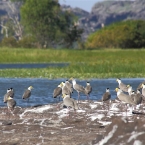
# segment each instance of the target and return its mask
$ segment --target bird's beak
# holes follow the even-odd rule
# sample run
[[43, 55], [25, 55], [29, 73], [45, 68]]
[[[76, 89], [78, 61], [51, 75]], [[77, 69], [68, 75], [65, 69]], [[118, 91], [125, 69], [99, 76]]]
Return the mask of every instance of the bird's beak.
[[62, 87], [63, 86], [63, 82], [61, 82], [60, 86]]
[[62, 97], [63, 99], [65, 96], [65, 94], [63, 94]]
[[7, 100], [11, 100], [12, 99], [9, 95], [7, 99]]
[[30, 86], [31, 89], [34, 89], [32, 88], [34, 87]]
[[115, 88], [117, 89], [113, 90], [117, 92], [118, 90], [118, 88]]
[[73, 79], [74, 78], [70, 78], [69, 81]]
[[127, 88], [131, 86], [129, 85], [127, 85]]

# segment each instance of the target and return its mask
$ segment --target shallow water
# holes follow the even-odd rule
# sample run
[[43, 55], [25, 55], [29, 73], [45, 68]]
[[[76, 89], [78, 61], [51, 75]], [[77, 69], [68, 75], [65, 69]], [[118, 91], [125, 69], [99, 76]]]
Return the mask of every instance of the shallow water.
[[13, 68], [17, 69], [24, 68], [40, 68], [55, 67], [64, 67], [69, 65], [69, 63], [18, 63], [14, 64], [0, 64], [0, 69], [12, 69]]
[[[14, 99], [16, 100], [18, 106], [24, 107], [29, 106], [39, 105], [55, 103], [57, 101], [52, 97], [53, 91], [61, 82], [67, 80], [65, 79], [55, 79], [53, 80], [47, 79], [21, 78], [0, 78], [0, 88], [1, 86], [0, 93], [0, 106], [4, 106], [7, 105], [3, 103], [3, 96], [5, 95], [7, 88], [13, 88], [15, 93]], [[92, 79], [88, 80], [76, 80], [78, 84], [85, 86], [86, 86], [86, 82], [89, 81], [93, 89], [92, 94], [91, 92], [90, 99], [93, 100], [100, 100], [102, 96], [106, 89], [106, 88], [110, 88], [111, 95], [112, 99], [115, 99], [116, 97], [116, 92], [114, 91], [117, 86], [118, 88], [118, 82], [117, 84], [116, 79]], [[121, 79], [123, 83], [132, 85], [133, 89], [136, 90], [136, 89], [141, 82], [145, 80], [142, 78], [137, 78], [135, 79]], [[35, 88], [32, 90], [32, 94], [28, 102], [22, 99], [23, 92], [30, 86], [32, 86]], [[72, 96], [73, 98], [77, 99], [77, 93], [74, 89], [74, 92]], [[80, 99], [85, 100], [86, 98], [86, 96], [85, 95], [81, 93], [80, 95], [81, 95]]]

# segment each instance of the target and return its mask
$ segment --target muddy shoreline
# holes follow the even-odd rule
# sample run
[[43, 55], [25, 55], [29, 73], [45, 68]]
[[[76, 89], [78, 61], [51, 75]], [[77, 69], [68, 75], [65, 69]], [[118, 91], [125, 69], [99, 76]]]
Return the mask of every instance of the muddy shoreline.
[[111, 104], [107, 103], [103, 104], [99, 101], [82, 101], [79, 105], [79, 109], [76, 113], [71, 108], [69, 113], [67, 108], [63, 108], [62, 102], [58, 103], [32, 107], [24, 108], [17, 106], [16, 107], [13, 113], [7, 111], [7, 107], [1, 107], [0, 110], [0, 139], [0, 145], [62, 145], [99, 145], [118, 144], [127, 145], [125, 144], [134, 145], [138, 144], [141, 145], [145, 144], [145, 138], [144, 140], [145, 130], [145, 110], [144, 104], [135, 108], [132, 108], [132, 106], [128, 106], [127, 113], [125, 109], [125, 104], [120, 103], [118, 100], [113, 100]]

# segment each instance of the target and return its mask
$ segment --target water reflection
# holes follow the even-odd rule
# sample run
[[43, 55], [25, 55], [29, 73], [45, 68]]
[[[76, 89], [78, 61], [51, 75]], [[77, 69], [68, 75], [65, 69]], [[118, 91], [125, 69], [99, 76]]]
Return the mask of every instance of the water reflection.
[[[18, 106], [24, 107], [27, 106], [31, 106], [43, 104], [55, 103], [55, 101], [52, 97], [53, 91], [57, 86], [61, 82], [67, 80], [65, 79], [57, 79], [53, 80], [47, 79], [21, 78], [0, 78], [1, 87], [0, 90], [0, 97], [1, 95], [0, 102], [0, 106], [2, 106], [7, 105], [3, 103], [3, 97], [6, 92], [7, 88], [13, 87], [14, 91], [15, 91], [15, 95], [14, 97], [16, 101]], [[118, 86], [118, 82], [117, 84], [116, 79], [91, 79], [89, 80], [76, 80], [77, 82], [78, 83], [84, 86], [86, 86], [86, 82], [89, 81], [93, 89], [93, 90], [90, 96], [91, 98], [89, 99], [94, 100], [100, 100], [107, 87], [109, 87], [112, 96], [112, 100], [116, 98], [116, 92], [113, 90]], [[131, 84], [134, 90], [136, 90], [137, 86], [145, 79], [141, 78], [138, 78], [140, 79], [120, 79], [126, 84]], [[31, 85], [35, 88], [32, 90], [32, 94], [29, 100], [29, 103], [27, 103], [27, 101], [22, 100], [22, 95], [25, 89], [26, 89]], [[72, 96], [73, 98], [77, 99], [77, 93], [75, 90]], [[86, 99], [86, 96], [83, 94], [81, 94], [81, 99]]]

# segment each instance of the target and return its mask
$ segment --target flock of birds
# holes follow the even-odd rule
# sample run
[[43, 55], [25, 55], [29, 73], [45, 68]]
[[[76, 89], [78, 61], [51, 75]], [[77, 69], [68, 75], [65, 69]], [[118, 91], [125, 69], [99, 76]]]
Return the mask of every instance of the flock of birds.
[[[86, 83], [86, 87], [82, 86], [83, 85], [78, 84], [74, 78], [70, 78], [70, 79], [60, 83], [54, 90], [53, 93], [53, 98], [59, 98], [59, 101], [61, 96], [62, 96], [63, 100], [63, 104], [68, 108], [74, 108], [72, 109], [77, 110], [79, 109], [78, 104], [80, 100], [80, 93], [84, 93], [87, 97], [88, 102], [89, 100], [91, 91], [92, 93], [92, 88], [89, 82]], [[132, 89], [132, 87], [131, 85], [127, 85], [122, 82], [121, 79], [117, 79], [116, 81], [118, 82], [118, 88], [115, 89], [116, 93], [117, 91], [117, 96], [120, 101], [126, 103], [126, 104], [137, 105], [141, 104], [145, 97], [145, 81], [140, 84], [139, 85], [136, 91]], [[4, 96], [4, 103], [7, 103], [8, 110], [13, 111], [16, 105], [16, 101], [14, 99], [14, 93], [13, 88], [9, 88], [8, 90], [7, 88], [7, 92]], [[106, 88], [106, 92], [102, 95], [102, 102], [106, 102], [110, 100], [111, 102], [111, 95], [109, 89], [110, 88]], [[24, 99], [28, 99], [29, 102], [29, 98], [31, 95], [31, 91], [33, 88], [31, 85], [24, 93], [22, 97]], [[74, 90], [77, 91], [78, 95], [78, 102], [74, 99], [71, 97]], [[72, 83], [69, 82], [72, 81]]]
[[117, 79], [118, 85], [119, 83], [119, 88], [117, 88], [114, 90], [118, 93], [117, 94], [118, 99], [126, 103], [126, 104], [137, 105], [141, 104], [142, 102], [145, 98], [145, 81], [140, 84], [139, 83], [139, 87], [138, 85], [136, 92], [135, 89], [134, 91], [131, 85], [127, 85], [123, 83], [122, 83], [120, 79]]
[[[15, 106], [16, 106], [16, 101], [14, 99], [14, 92], [13, 88], [9, 88], [8, 87], [7, 92], [4, 96], [3, 102], [8, 104], [7, 105], [7, 106], [10, 111], [13, 111]], [[29, 87], [27, 88], [29, 89], [26, 89], [22, 96], [22, 99], [28, 99], [29, 102], [29, 98], [31, 95], [31, 90], [34, 88], [31, 86]]]
[[[76, 80], [73, 78], [68, 79], [72, 81], [72, 85], [67, 79], [65, 82], [61, 82], [55, 90], [54, 88], [53, 97], [55, 98], [59, 97], [62, 95], [63, 100], [63, 104], [67, 107], [70, 107], [74, 109], [75, 110], [79, 109], [78, 105], [80, 97], [80, 92], [86, 94], [88, 101], [90, 97], [90, 93], [92, 92], [92, 88], [89, 82], [86, 83], [86, 87], [80, 86], [82, 85], [77, 84]], [[140, 105], [145, 98], [145, 81], [140, 84], [139, 85], [136, 91], [132, 89], [132, 86], [130, 85], [125, 84], [120, 80], [122, 79], [116, 79], [116, 80], [118, 83], [118, 88], [115, 89], [117, 96], [121, 103], [122, 102], [126, 104], [126, 105], [129, 104], [136, 106], [136, 105]], [[111, 94], [109, 88], [106, 88], [106, 92], [102, 95], [102, 102], [111, 102]], [[72, 92], [73, 94], [73, 89], [78, 92], [78, 104], [72, 97], [71, 99]], [[108, 108], [109, 110], [109, 107]]]

